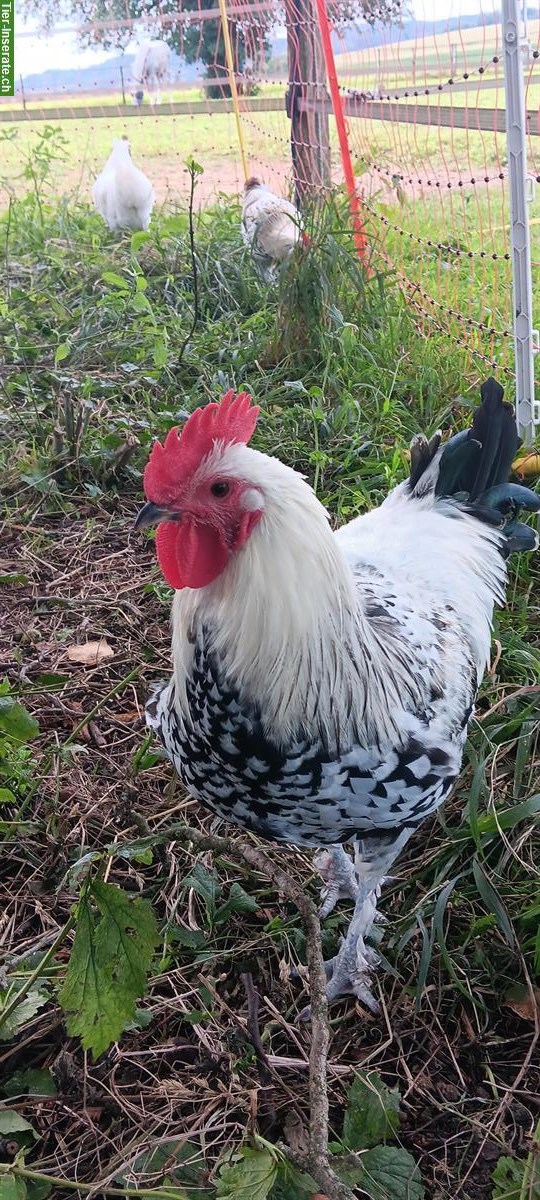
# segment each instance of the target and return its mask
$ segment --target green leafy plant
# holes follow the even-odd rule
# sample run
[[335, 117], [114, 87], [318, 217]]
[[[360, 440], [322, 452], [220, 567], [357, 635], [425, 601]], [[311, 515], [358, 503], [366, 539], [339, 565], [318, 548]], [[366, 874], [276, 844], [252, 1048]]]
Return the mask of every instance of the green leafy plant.
[[[395, 1141], [399, 1125], [399, 1092], [386, 1085], [376, 1072], [357, 1076], [349, 1090], [341, 1140], [332, 1145], [331, 1165], [336, 1174], [350, 1187], [363, 1189], [361, 1193], [372, 1200], [423, 1200], [425, 1193], [419, 1170], [412, 1156], [405, 1148], [387, 1143]], [[234, 1152], [221, 1163], [216, 1191], [216, 1200], [305, 1200], [317, 1189], [313, 1179], [293, 1166], [281, 1150], [256, 1137], [253, 1144], [245, 1146]]]
[[244, 890], [238, 882], [232, 882], [227, 900], [222, 900], [223, 889], [218, 880], [217, 874], [214, 869], [210, 870], [198, 862], [183, 882], [184, 889], [192, 888], [201, 899], [204, 907], [207, 924], [210, 930], [226, 924], [234, 913], [255, 912], [258, 906], [257, 901]]
[[307, 1200], [316, 1190], [315, 1181], [308, 1175], [300, 1171], [289, 1162], [283, 1151], [259, 1138], [255, 1138], [255, 1145], [243, 1147], [231, 1154], [221, 1166], [215, 1194], [217, 1200], [285, 1200]]
[[120, 1036], [127, 1023], [134, 1019], [137, 1000], [145, 993], [151, 960], [159, 940], [155, 916], [148, 902], [140, 898], [131, 898], [119, 888], [97, 879], [84, 886], [78, 908], [77, 928], [64, 983], [58, 996], [67, 1017], [67, 1027], [70, 1034], [80, 1036], [83, 1046], [96, 1057]]
[[[27, 148], [18, 136], [18, 130], [3, 130], [0, 134], [0, 142], [16, 143], [20, 166], [17, 178], [26, 180], [31, 186], [42, 230], [45, 224], [44, 197], [45, 190], [51, 179], [51, 171], [54, 164], [65, 160], [68, 142], [60, 127], [46, 123], [39, 129], [33, 147]], [[10, 181], [0, 175], [0, 182], [11, 192]]]
[[396, 1139], [400, 1119], [398, 1090], [388, 1087], [375, 1071], [365, 1075], [357, 1075], [349, 1090], [341, 1142], [332, 1148], [338, 1151], [333, 1160], [334, 1169], [349, 1186], [360, 1187], [371, 1200], [423, 1200], [425, 1193], [419, 1170], [412, 1156], [404, 1147], [388, 1144]]
[[6, 986], [0, 988], [0, 1041], [11, 1040], [17, 1033], [50, 999], [50, 991], [44, 984], [40, 982], [23, 994], [20, 982], [8, 975], [6, 979]]
[[540, 1200], [540, 1121], [536, 1128], [530, 1153], [527, 1158], [518, 1159], [505, 1156], [500, 1157], [493, 1172], [493, 1185], [492, 1200]]
[[8, 680], [4, 679], [0, 684], [0, 804], [22, 799], [32, 779], [32, 755], [27, 743], [35, 738], [39, 732], [39, 727], [37, 722], [28, 711], [11, 692]]

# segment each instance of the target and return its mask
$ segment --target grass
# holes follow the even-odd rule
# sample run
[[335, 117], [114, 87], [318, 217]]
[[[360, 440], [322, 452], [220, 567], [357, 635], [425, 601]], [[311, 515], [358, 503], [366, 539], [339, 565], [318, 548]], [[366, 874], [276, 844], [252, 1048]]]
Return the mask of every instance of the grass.
[[[457, 76], [465, 69], [472, 73], [469, 91], [450, 91], [417, 97], [415, 103], [429, 107], [433, 122], [427, 126], [369, 119], [369, 107], [363, 119], [349, 121], [349, 140], [359, 184], [366, 197], [366, 219], [370, 235], [381, 243], [390, 263], [397, 268], [424, 332], [446, 333], [451, 342], [467, 347], [487, 369], [493, 363], [506, 374], [508, 385], [512, 389], [512, 309], [506, 145], [505, 134], [437, 127], [438, 109], [501, 106], [502, 76], [496, 91], [477, 91], [475, 70], [498, 50], [499, 26], [493, 25], [422, 39], [418, 77], [429, 86], [446, 77], [451, 42], [457, 43]], [[108, 155], [112, 137], [129, 134], [135, 159], [154, 181], [159, 203], [169, 206], [179, 194], [186, 195], [187, 179], [182, 164], [191, 153], [206, 166], [199, 195], [206, 204], [221, 193], [236, 194], [243, 186], [233, 114], [92, 119], [87, 120], [66, 120], [57, 125], [65, 154], [52, 165], [51, 192], [72, 197], [90, 193], [91, 183]], [[243, 114], [242, 122], [250, 170], [282, 189], [288, 180], [290, 125], [284, 111]], [[44, 125], [27, 121], [15, 131], [5, 126], [0, 184], [5, 196], [21, 194], [27, 185], [24, 164], [36, 154]], [[383, 89], [411, 84], [411, 57], [415, 43], [401, 42], [387, 46], [382, 57]], [[336, 57], [343, 85], [372, 86], [373, 50], [368, 48]], [[536, 197], [531, 206], [534, 312], [540, 309], [540, 279], [537, 229], [540, 221], [540, 200]], [[330, 119], [330, 139], [334, 181], [342, 179], [335, 125]], [[527, 105], [537, 109], [540, 93], [534, 63], [527, 81]], [[538, 174], [536, 139], [532, 134], [529, 140], [529, 170]], [[261, 94], [276, 93], [283, 86], [274, 82], [261, 85]], [[539, 26], [529, 24], [529, 37], [534, 45]], [[392, 109], [396, 119], [401, 105], [411, 102], [404, 99]], [[387, 57], [392, 53], [398, 56], [393, 66]], [[199, 97], [194, 88], [185, 96]]]
[[[168, 595], [150, 545], [132, 534], [148, 447], [187, 409], [232, 387], [249, 387], [263, 410], [255, 444], [306, 473], [339, 523], [377, 503], [406, 472], [405, 450], [414, 431], [461, 427], [477, 394], [484, 365], [436, 330], [424, 339], [391, 274], [378, 270], [368, 283], [352, 252], [342, 200], [338, 194], [314, 229], [312, 250], [273, 292], [259, 286], [238, 235], [239, 209], [232, 203], [198, 214], [195, 235], [200, 315], [190, 342], [194, 297], [186, 211], [155, 217], [149, 234], [115, 240], [84, 204], [54, 203], [42, 179], [31, 195], [14, 203], [1, 224], [5, 277], [0, 455], [4, 482], [0, 587], [5, 598], [1, 656], [12, 692], [39, 723], [39, 733], [0, 745], [3, 846], [2, 900], [5, 964], [15, 990], [38, 972], [15, 1035], [0, 1045], [0, 1085], [11, 1110], [31, 1123], [34, 1133], [16, 1126], [13, 1135], [26, 1150], [28, 1196], [37, 1200], [41, 1174], [54, 1179], [53, 1196], [64, 1200], [63, 1180], [104, 1195], [108, 1186], [139, 1186], [141, 1197], [172, 1177], [179, 1195], [216, 1197], [219, 1166], [228, 1149], [286, 1139], [306, 1123], [309, 1029], [294, 1022], [306, 996], [289, 969], [305, 958], [304, 938], [297, 914], [266, 882], [229, 854], [195, 853], [173, 834], [179, 819], [208, 832], [213, 822], [190, 799], [143, 733], [140, 714], [153, 682], [169, 672]], [[508, 609], [497, 618], [492, 665], [482, 689], [459, 786], [444, 813], [423, 827], [384, 893], [386, 973], [380, 979], [384, 1018], [375, 1020], [347, 1001], [331, 1009], [330, 1087], [332, 1136], [340, 1137], [344, 1092], [357, 1068], [376, 1070], [403, 1094], [400, 1140], [418, 1162], [429, 1200], [492, 1200], [492, 1171], [502, 1155], [523, 1175], [534, 1155], [540, 1074], [533, 986], [540, 969], [538, 874], [540, 622], [538, 561], [526, 556], [512, 564]], [[159, 935], [147, 991], [122, 1037], [94, 1062], [67, 1033], [56, 987], [64, 979], [71, 933], [53, 950], [89, 872], [152, 904]], [[247, 1022], [246, 971], [261, 995], [259, 1023], [272, 1081], [262, 1088]], [[287, 863], [315, 898], [318, 888], [308, 854], [269, 848], [277, 863]], [[70, 646], [105, 638], [114, 656], [86, 668], [69, 660]], [[324, 922], [325, 954], [331, 953], [347, 918], [343, 909]]]
[[[417, 98], [422, 105], [429, 103], [434, 123], [428, 127], [369, 119], [369, 108], [364, 119], [349, 121], [349, 140], [359, 184], [365, 195], [369, 234], [382, 243], [391, 263], [406, 277], [406, 287], [425, 330], [445, 331], [454, 340], [471, 346], [475, 354], [509, 372], [508, 381], [512, 387], [512, 302], [509, 253], [509, 222], [505, 135], [436, 127], [438, 106], [460, 108], [471, 100], [465, 91]], [[89, 195], [91, 184], [107, 156], [113, 137], [128, 133], [135, 159], [154, 181], [159, 203], [168, 206], [188, 188], [183, 163], [191, 153], [206, 167], [199, 195], [206, 204], [220, 193], [237, 194], [242, 185], [234, 115], [217, 113], [210, 115], [68, 120], [49, 126], [29, 121], [15, 128], [5, 127], [0, 182], [5, 198], [23, 193], [28, 184], [27, 164], [37, 156], [44, 133], [63, 147], [48, 165], [51, 195]], [[243, 128], [251, 170], [283, 189], [288, 177], [290, 126], [284, 112], [243, 113]], [[536, 196], [530, 209], [534, 266], [533, 295], [535, 312], [540, 306], [537, 237], [540, 201]], [[484, 35], [494, 38], [496, 26], [482, 31], [465, 31], [471, 70]], [[330, 140], [334, 179], [342, 178], [334, 120], [330, 120]], [[477, 92], [472, 82], [473, 104], [482, 107], [501, 102], [492, 92]], [[350, 55], [338, 56], [343, 80], [359, 83], [349, 64]], [[532, 82], [528, 89], [528, 106], [537, 107], [540, 88]], [[530, 139], [530, 170], [537, 173], [535, 138]], [[488, 37], [485, 51], [494, 49]], [[277, 87], [268, 83], [262, 91]]]
[[[400, 73], [406, 68], [409, 79], [416, 59], [419, 79], [446, 72], [451, 60], [452, 46], [455, 51], [457, 72], [472, 70], [476, 65], [486, 65], [494, 54], [502, 55], [502, 36], [500, 23], [496, 22], [430, 34], [424, 33], [416, 39], [395, 39], [392, 31], [392, 41], [388, 40], [381, 48], [382, 69], [392, 69]], [[338, 61], [347, 62], [359, 70], [376, 74], [378, 68], [377, 51], [372, 47], [367, 47], [338, 56]], [[531, 19], [528, 23], [528, 38], [533, 48], [537, 45], [540, 33], [540, 22]]]

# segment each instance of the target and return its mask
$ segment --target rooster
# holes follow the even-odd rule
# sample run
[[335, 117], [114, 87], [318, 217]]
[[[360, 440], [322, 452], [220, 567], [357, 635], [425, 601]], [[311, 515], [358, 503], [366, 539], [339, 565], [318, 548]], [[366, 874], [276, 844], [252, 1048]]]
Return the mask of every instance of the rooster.
[[147, 230], [155, 198], [154, 189], [149, 179], [132, 162], [129, 140], [124, 137], [114, 141], [112, 152], [103, 169], [95, 181], [92, 192], [95, 206], [111, 230], [126, 228], [133, 230]]
[[[304, 478], [280, 462], [249, 447], [259, 411], [244, 393], [193, 411], [180, 433], [172, 428], [163, 443], [155, 442], [143, 478], [148, 502], [137, 517], [137, 528], [157, 525], [157, 558], [166, 581], [175, 589], [172, 613], [173, 677], [148, 701], [147, 724], [157, 732], [190, 794], [219, 816], [269, 839], [305, 847], [324, 848], [327, 913], [340, 895], [354, 895], [354, 914], [336, 958], [328, 964], [328, 998], [352, 993], [376, 1011], [369, 977], [379, 958], [366, 940], [374, 920], [380, 885], [411, 835], [448, 797], [458, 776], [476, 693], [489, 659], [493, 608], [504, 601], [507, 554], [538, 547], [537, 533], [518, 519], [518, 510], [539, 511], [540, 497], [507, 479], [519, 441], [512, 411], [495, 379], [487, 380], [471, 426], [441, 446], [441, 433], [412, 440], [410, 476], [375, 509], [332, 533], [327, 513]], [[355, 845], [354, 866], [342, 847], [349, 841]]]
[[292, 203], [277, 195], [266, 185], [253, 177], [245, 183], [242, 211], [242, 233], [245, 244], [249, 247], [255, 268], [264, 282], [271, 283], [275, 280], [277, 268], [288, 258], [299, 240], [307, 240], [302, 231], [300, 214]]

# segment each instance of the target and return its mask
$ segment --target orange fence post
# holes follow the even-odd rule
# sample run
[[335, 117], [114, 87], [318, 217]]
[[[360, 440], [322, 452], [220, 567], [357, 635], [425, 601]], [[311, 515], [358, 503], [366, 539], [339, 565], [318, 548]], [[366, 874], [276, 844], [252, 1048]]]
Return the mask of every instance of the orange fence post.
[[317, 11], [332, 103], [337, 129], [343, 170], [348, 194], [352, 220], [353, 235], [358, 255], [362, 259], [366, 258], [367, 238], [360, 208], [360, 204], [356, 188], [342, 99], [339, 86], [331, 37], [331, 31], [326, 0], [316, 0]]

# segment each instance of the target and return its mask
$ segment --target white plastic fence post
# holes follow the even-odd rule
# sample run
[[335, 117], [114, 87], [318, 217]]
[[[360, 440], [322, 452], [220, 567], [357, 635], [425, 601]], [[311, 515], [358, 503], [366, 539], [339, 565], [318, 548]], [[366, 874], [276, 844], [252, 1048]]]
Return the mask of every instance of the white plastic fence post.
[[540, 404], [534, 398], [534, 354], [538, 344], [538, 332], [533, 328], [532, 301], [532, 281], [528, 200], [531, 196], [531, 180], [527, 173], [527, 141], [524, 76], [520, 34], [521, 22], [519, 0], [502, 0], [502, 24], [504, 51], [507, 144], [510, 198], [510, 232], [512, 256], [514, 330], [516, 384], [516, 414], [518, 427], [526, 442], [530, 443], [534, 440], [535, 428], [540, 422]]

